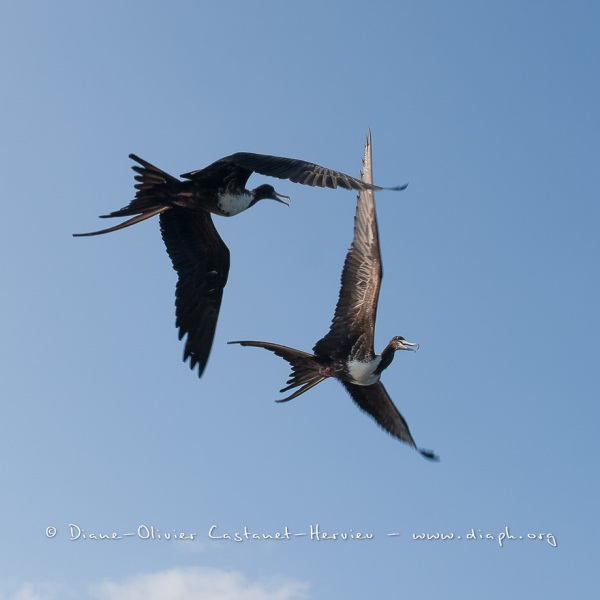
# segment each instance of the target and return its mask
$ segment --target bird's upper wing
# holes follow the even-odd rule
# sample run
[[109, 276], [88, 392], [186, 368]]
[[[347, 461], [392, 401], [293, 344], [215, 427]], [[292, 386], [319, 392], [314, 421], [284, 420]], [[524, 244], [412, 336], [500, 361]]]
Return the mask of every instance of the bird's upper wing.
[[176, 325], [179, 329], [179, 340], [186, 336], [183, 361], [190, 357], [190, 368], [198, 367], [198, 375], [201, 376], [206, 366], [212, 345], [222, 299], [223, 290], [227, 281], [230, 264], [230, 253], [214, 226], [210, 213], [203, 211], [190, 212], [174, 207], [160, 215], [161, 234], [178, 277], [176, 288]]
[[369, 386], [360, 386], [344, 381], [340, 381], [360, 408], [373, 417], [378, 424], [393, 436], [406, 443], [415, 449], [428, 459], [439, 460], [437, 456], [431, 451], [418, 448], [415, 443], [405, 420], [393, 403], [382, 383], [378, 382]]
[[[354, 225], [354, 238], [346, 257], [342, 273], [339, 297], [330, 330], [313, 348], [315, 355], [336, 358], [352, 356], [358, 360], [371, 358], [374, 354], [373, 346], [375, 322], [379, 292], [382, 276], [382, 269], [374, 197], [372, 190], [363, 190], [358, 194]], [[368, 183], [372, 182], [371, 144], [369, 135], [366, 141], [361, 178]]]
[[[231, 170], [232, 166], [236, 166], [239, 170], [235, 175], [239, 178], [238, 183], [245, 184], [251, 172], [282, 179], [288, 179], [293, 182], [318, 187], [353, 189], [353, 190], [372, 189], [379, 190], [384, 189], [340, 172], [302, 160], [254, 153], [239, 152], [221, 159], [201, 170], [183, 174], [182, 177], [192, 179], [203, 177], [207, 174], [213, 174], [217, 171], [226, 176]], [[407, 186], [399, 186], [385, 189], [400, 190]]]
[[182, 174], [181, 177], [192, 181], [205, 192], [213, 191], [217, 192], [222, 188], [228, 189], [229, 187], [243, 189], [246, 185], [252, 173], [252, 169], [231, 161], [227, 159], [220, 159], [202, 169]]

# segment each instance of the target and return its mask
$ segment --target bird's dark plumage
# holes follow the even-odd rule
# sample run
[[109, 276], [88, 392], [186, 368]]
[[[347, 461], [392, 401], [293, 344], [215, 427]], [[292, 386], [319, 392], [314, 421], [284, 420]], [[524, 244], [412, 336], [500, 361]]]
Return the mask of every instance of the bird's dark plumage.
[[202, 375], [209, 356], [216, 327], [223, 291], [227, 281], [230, 263], [229, 250], [215, 229], [210, 213], [226, 216], [236, 215], [263, 199], [271, 199], [281, 202], [288, 198], [277, 193], [271, 185], [263, 184], [252, 190], [244, 188], [252, 172], [313, 186], [350, 189], [385, 189], [400, 190], [406, 187], [380, 188], [333, 170], [301, 160], [258, 154], [241, 152], [220, 159], [202, 169], [183, 174], [181, 181], [135, 155], [129, 155], [137, 164], [132, 167], [136, 174], [136, 195], [128, 206], [102, 217], [131, 217], [117, 226], [74, 236], [90, 236], [104, 234], [130, 226], [159, 214], [161, 233], [178, 278], [176, 293], [176, 322], [181, 340], [186, 335], [184, 360], [190, 359], [190, 368], [198, 367], [198, 376]]
[[363, 181], [334, 170], [301, 160], [253, 153], [239, 152], [219, 160], [204, 169], [184, 174], [180, 177], [196, 181], [205, 180], [218, 174], [220, 178], [225, 171], [241, 188], [245, 185], [252, 172], [281, 179], [288, 179], [292, 182], [312, 186], [334, 189], [338, 187], [349, 190], [361, 190], [366, 189], [379, 190], [386, 189], [399, 191], [406, 188], [406, 185], [384, 188]]
[[[278, 402], [288, 401], [302, 394], [330, 376], [339, 380], [359, 407], [374, 418], [378, 424], [392, 435], [419, 451], [424, 457], [434, 460], [438, 458], [433, 452], [417, 448], [406, 422], [391, 400], [380, 380], [381, 373], [392, 361], [395, 351], [413, 349], [416, 345], [398, 336], [394, 337], [380, 355], [375, 355], [373, 346], [375, 322], [382, 271], [373, 189], [367, 188], [360, 191], [357, 201], [353, 241], [346, 257], [342, 273], [339, 298], [329, 332], [315, 344], [312, 354], [274, 343], [257, 341], [238, 341], [230, 343], [264, 348], [283, 358], [291, 365], [292, 371], [282, 393], [297, 388], [291, 395]], [[366, 183], [372, 182], [371, 143], [369, 134], [365, 148], [362, 177]]]
[[369, 386], [362, 386], [343, 381], [341, 382], [357, 405], [368, 414], [374, 417], [381, 427], [397, 438], [413, 447], [426, 458], [433, 460], [439, 460], [439, 458], [433, 451], [417, 448], [411, 434], [407, 423], [392, 401], [381, 381], [375, 383]]
[[174, 268], [178, 275], [176, 287], [176, 326], [179, 331], [180, 340], [186, 335], [183, 360], [190, 359], [190, 368], [194, 369], [198, 364], [198, 372], [201, 377], [207, 363], [213, 340], [224, 290], [228, 277], [230, 262], [230, 252], [214, 226], [210, 213], [203, 211], [190, 212], [177, 207], [160, 215], [160, 228], [163, 239]]

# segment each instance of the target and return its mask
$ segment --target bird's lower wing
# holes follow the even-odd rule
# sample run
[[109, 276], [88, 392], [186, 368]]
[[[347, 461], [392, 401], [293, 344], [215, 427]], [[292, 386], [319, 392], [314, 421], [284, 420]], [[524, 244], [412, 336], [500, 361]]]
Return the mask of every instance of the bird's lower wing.
[[212, 345], [222, 299], [223, 291], [227, 281], [230, 264], [230, 253], [214, 226], [210, 213], [204, 211], [190, 212], [175, 207], [160, 215], [161, 234], [178, 277], [176, 288], [176, 325], [179, 330], [179, 340], [186, 336], [183, 361], [190, 359], [190, 368], [198, 367], [198, 375], [201, 376], [206, 366]]
[[406, 443], [415, 449], [428, 459], [435, 460], [440, 460], [432, 451], [420, 449], [416, 445], [405, 420], [393, 403], [383, 385], [379, 382], [369, 386], [360, 386], [344, 381], [340, 381], [357, 405], [364, 411], [373, 417], [380, 426], [393, 436]]

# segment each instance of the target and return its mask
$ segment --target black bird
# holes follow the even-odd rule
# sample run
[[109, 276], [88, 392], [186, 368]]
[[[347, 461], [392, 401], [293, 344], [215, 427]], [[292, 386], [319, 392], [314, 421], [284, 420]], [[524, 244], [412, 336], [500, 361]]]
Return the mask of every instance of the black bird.
[[73, 235], [77, 237], [104, 234], [127, 227], [159, 214], [161, 234], [178, 277], [176, 289], [176, 326], [179, 330], [179, 340], [186, 336], [183, 360], [190, 359], [190, 369], [198, 368], [198, 376], [202, 375], [207, 363], [213, 340], [224, 288], [227, 281], [230, 264], [230, 252], [214, 226], [210, 213], [225, 216], [233, 216], [252, 206], [262, 199], [270, 199], [287, 204], [288, 197], [277, 193], [271, 185], [263, 184], [252, 190], [245, 189], [245, 185], [253, 172], [312, 186], [360, 190], [365, 189], [380, 189], [403, 190], [407, 185], [390, 188], [380, 188], [327, 168], [301, 160], [258, 154], [241, 152], [220, 159], [205, 168], [180, 175], [186, 181], [181, 181], [133, 154], [128, 155], [139, 165], [134, 165], [137, 193], [129, 205], [101, 218], [132, 217], [118, 225], [98, 231]]
[[[365, 188], [358, 194], [354, 230], [354, 238], [345, 260], [341, 278], [341, 287], [335, 312], [329, 332], [316, 343], [311, 354], [277, 344], [258, 341], [237, 341], [228, 343], [265, 348], [285, 359], [292, 366], [292, 373], [281, 393], [300, 387], [293, 394], [277, 402], [290, 401], [330, 377], [338, 379], [359, 407], [373, 417], [380, 426], [392, 435], [416, 449], [426, 458], [439, 460], [433, 452], [417, 448], [406, 422], [392, 401], [380, 380], [381, 374], [391, 363], [397, 350], [414, 350], [419, 346], [399, 336], [393, 337], [380, 355], [374, 353], [374, 330], [382, 270], [373, 188]], [[369, 133], [365, 147], [361, 177], [367, 184], [372, 182], [371, 138]]]

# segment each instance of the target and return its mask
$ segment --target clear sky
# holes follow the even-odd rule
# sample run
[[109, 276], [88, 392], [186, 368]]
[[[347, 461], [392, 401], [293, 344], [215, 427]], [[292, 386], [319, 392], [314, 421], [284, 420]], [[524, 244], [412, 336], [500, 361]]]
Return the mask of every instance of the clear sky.
[[[24, 2], [0, 7], [0, 160], [2, 179], [0, 337], [1, 600], [282, 600], [384, 597], [490, 599], [587, 597], [598, 584], [599, 303], [600, 11], [596, 2], [355, 1], [255, 2]], [[382, 379], [419, 445], [436, 451], [442, 460], [433, 464], [385, 433], [356, 408], [339, 383], [330, 380], [287, 404], [274, 403], [289, 374], [284, 361], [259, 349], [226, 345], [232, 339], [263, 339], [309, 350], [328, 329], [337, 298], [342, 263], [351, 239], [356, 194], [252, 176], [251, 187], [266, 181], [293, 199], [290, 208], [267, 201], [232, 219], [214, 218], [233, 261], [211, 358], [201, 381], [184, 363], [174, 324], [174, 274], [154, 219], [108, 236], [78, 239], [70, 235], [106, 225], [95, 217], [126, 205], [134, 195], [130, 151], [177, 176], [239, 150], [302, 158], [358, 176], [365, 135], [372, 128], [375, 182], [383, 185], [410, 184], [405, 192], [376, 194], [384, 269], [376, 333], [377, 351], [395, 334], [421, 344], [417, 353], [400, 353]], [[455, 539], [419, 540], [415, 536], [442, 533]], [[244, 539], [245, 530], [262, 538], [279, 533], [283, 539]], [[350, 539], [316, 539], [316, 530]]]

